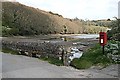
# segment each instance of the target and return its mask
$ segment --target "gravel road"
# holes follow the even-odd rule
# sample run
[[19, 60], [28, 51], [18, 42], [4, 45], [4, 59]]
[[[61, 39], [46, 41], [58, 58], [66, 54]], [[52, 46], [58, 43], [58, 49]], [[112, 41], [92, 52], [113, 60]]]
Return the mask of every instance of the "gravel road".
[[[71, 67], [60, 66], [56, 66], [48, 63], [44, 61], [38, 60], [40, 59], [25, 56], [19, 55], [3, 54], [5, 53], [0, 52], [0, 55], [2, 55], [2, 62], [0, 59], [0, 68], [2, 65], [2, 71], [0, 70], [0, 77], [7, 78], [114, 78], [118, 77], [118, 65], [112, 65], [108, 67], [101, 70], [94, 69], [92, 68], [84, 70], [77, 70]], [[2, 72], [2, 75], [1, 73]]]

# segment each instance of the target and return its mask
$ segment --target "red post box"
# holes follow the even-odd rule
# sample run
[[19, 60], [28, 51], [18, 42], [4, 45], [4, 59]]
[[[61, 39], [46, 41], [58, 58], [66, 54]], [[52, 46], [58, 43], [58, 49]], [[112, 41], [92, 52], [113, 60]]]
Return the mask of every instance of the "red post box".
[[107, 34], [104, 32], [100, 32], [99, 34], [100, 36], [99, 41], [101, 46], [103, 46], [107, 44]]

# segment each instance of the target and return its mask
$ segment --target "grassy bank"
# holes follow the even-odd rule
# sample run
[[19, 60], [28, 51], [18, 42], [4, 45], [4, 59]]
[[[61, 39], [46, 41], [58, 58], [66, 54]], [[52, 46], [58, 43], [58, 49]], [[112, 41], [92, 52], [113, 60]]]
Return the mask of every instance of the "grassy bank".
[[102, 68], [103, 68], [111, 64], [116, 63], [114, 61], [106, 56], [107, 52], [105, 50], [105, 55], [103, 55], [102, 51], [102, 47], [98, 44], [97, 44], [92, 48], [88, 50], [88, 51], [84, 53], [82, 57], [78, 59], [74, 59], [71, 63], [71, 67], [72, 66], [78, 69], [86, 69], [91, 67], [92, 66], [98, 66]]

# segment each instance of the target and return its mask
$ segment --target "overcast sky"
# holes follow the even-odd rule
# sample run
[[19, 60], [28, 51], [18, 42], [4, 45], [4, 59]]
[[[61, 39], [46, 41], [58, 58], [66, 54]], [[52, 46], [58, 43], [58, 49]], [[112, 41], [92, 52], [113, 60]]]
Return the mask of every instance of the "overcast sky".
[[80, 19], [85, 19], [83, 20], [88, 19], [92, 20], [95, 19], [106, 19], [110, 18], [111, 20], [114, 16], [118, 17], [118, 3], [120, 0], [15, 0], [23, 4], [37, 8], [47, 11], [51, 11], [62, 15], [66, 18], [73, 18], [78, 17]]

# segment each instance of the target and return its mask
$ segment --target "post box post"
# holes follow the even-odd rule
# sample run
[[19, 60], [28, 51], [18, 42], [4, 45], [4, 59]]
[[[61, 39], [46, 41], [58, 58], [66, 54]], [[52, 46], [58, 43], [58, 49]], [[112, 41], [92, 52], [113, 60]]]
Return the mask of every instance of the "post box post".
[[102, 47], [103, 49], [103, 56], [104, 54], [104, 46]]

